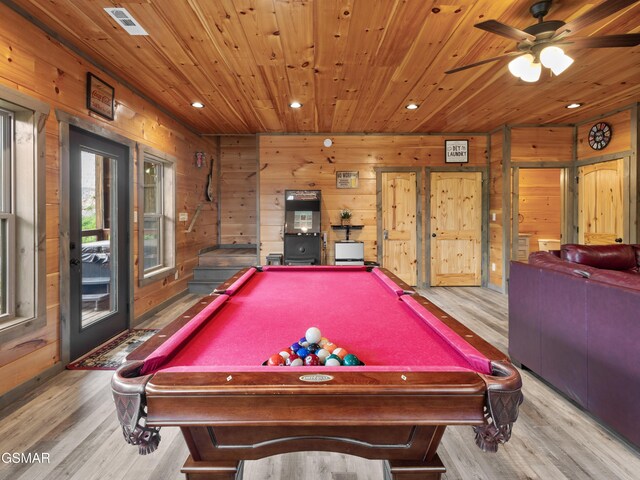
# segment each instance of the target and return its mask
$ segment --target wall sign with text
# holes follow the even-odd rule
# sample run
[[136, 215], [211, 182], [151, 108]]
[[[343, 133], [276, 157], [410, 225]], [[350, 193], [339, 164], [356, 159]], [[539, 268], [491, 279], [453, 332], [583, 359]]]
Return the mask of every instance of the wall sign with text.
[[358, 188], [359, 180], [359, 171], [336, 171], [336, 188], [341, 189], [353, 189]]
[[114, 88], [91, 73], [87, 73], [87, 93], [86, 97], [87, 103], [87, 108], [91, 111], [100, 115], [110, 120], [114, 120]]
[[445, 140], [445, 163], [466, 163], [469, 161], [468, 150], [468, 140]]

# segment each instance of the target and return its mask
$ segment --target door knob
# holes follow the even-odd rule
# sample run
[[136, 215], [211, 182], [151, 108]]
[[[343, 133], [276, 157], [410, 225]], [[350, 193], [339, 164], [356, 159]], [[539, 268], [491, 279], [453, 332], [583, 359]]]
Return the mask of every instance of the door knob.
[[77, 258], [73, 258], [70, 260], [70, 264], [74, 266], [76, 266], [80, 264], [80, 262]]
[[436, 233], [432, 233], [432, 237], [435, 238], [436, 237]]
[[617, 243], [622, 243], [623, 241], [623, 239], [621, 238], [616, 238], [615, 241]]

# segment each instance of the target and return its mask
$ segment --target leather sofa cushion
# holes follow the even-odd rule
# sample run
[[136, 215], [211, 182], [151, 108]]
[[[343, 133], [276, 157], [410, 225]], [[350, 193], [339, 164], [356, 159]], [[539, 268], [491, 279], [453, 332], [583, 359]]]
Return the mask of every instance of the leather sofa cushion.
[[638, 267], [635, 248], [630, 245], [589, 245], [567, 244], [561, 246], [561, 258], [564, 260], [589, 266], [596, 268], [612, 270], [634, 270]]

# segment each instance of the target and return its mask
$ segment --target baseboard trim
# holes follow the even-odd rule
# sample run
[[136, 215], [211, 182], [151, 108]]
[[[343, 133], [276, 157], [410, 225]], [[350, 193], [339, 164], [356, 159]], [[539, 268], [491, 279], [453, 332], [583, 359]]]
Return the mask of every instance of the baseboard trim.
[[132, 321], [131, 328], [135, 328], [171, 304], [189, 293], [188, 288], [184, 290], [164, 301], [141, 315], [140, 317], [136, 318]]
[[[49, 380], [64, 370], [66, 366], [61, 362], [56, 363], [56, 364], [32, 378], [5, 393], [0, 396], [0, 411], [10, 406], [17, 408], [23, 404], [29, 401], [28, 395], [36, 390], [35, 389]], [[7, 412], [2, 411], [2, 416], [6, 416]], [[17, 402], [21, 400], [22, 400], [18, 406]]]

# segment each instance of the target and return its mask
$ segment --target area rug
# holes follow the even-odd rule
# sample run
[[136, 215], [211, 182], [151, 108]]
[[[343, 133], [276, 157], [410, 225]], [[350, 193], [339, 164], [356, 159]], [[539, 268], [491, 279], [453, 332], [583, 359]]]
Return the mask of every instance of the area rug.
[[67, 365], [66, 369], [103, 370], [116, 370], [123, 362], [127, 355], [159, 331], [156, 329], [140, 329], [124, 332], [111, 340], [95, 349], [79, 359]]

